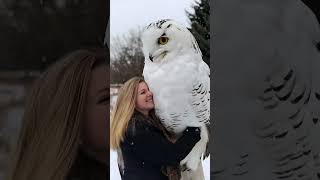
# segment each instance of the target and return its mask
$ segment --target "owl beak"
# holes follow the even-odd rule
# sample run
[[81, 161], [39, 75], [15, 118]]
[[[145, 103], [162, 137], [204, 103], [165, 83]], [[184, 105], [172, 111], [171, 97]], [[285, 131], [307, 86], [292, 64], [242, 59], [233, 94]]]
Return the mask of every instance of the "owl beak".
[[153, 60], [158, 60], [158, 58], [159, 58], [163, 59], [167, 54], [169, 52], [164, 49], [160, 49], [156, 51], [152, 54], [150, 52], [149, 57], [149, 59], [153, 62], [155, 61]]
[[154, 62], [153, 61], [153, 57], [150, 53], [149, 56], [150, 61]]

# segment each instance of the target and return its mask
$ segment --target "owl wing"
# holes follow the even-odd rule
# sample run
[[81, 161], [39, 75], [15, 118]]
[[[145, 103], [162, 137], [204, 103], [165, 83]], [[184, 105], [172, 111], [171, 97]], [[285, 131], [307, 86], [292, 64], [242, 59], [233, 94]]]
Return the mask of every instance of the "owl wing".
[[202, 61], [199, 66], [198, 69], [198, 74], [194, 81], [191, 94], [192, 96], [192, 106], [195, 112], [195, 115], [199, 122], [208, 125], [210, 124], [210, 70], [207, 64]]
[[[308, 12], [300, 1], [287, 1], [283, 4], [277, 2], [265, 1], [260, 5], [286, 18], [266, 17], [264, 13], [258, 13], [247, 1], [246, 8], [239, 10], [232, 15], [236, 19], [236, 23], [221, 24], [220, 36], [216, 38], [216, 63], [217, 70], [215, 74], [215, 91], [218, 95], [214, 102], [218, 105], [215, 111], [216, 123], [214, 134], [215, 140], [212, 144], [215, 161], [211, 164], [214, 170], [211, 174], [212, 179], [251, 179], [270, 180], [281, 179], [285, 180], [302, 179], [315, 179], [320, 171], [319, 141], [320, 133], [319, 119], [320, 111], [320, 102], [317, 96], [320, 89], [319, 63], [320, 55], [313, 43], [319, 41], [319, 26], [311, 12]], [[282, 27], [276, 28], [272, 25], [265, 23], [273, 19]], [[225, 5], [226, 9], [219, 11], [224, 13], [228, 9], [234, 9], [237, 5]], [[237, 23], [241, 24], [248, 23], [251, 27], [237, 26]], [[251, 16], [254, 11], [256, 16], [251, 19], [245, 19]], [[238, 18], [238, 13], [243, 14], [245, 18]], [[245, 40], [248, 46], [242, 45]], [[262, 28], [260, 23], [267, 25]], [[227, 14], [219, 14], [223, 17]]]
[[[194, 108], [196, 112], [196, 117], [199, 117], [200, 122], [205, 124], [208, 132], [208, 137], [211, 137], [210, 134], [211, 134], [210, 127], [210, 69], [207, 64], [202, 61], [199, 67], [199, 75], [198, 80], [194, 85], [192, 90], [193, 104]], [[208, 157], [210, 153], [209, 148], [210, 138], [209, 138], [209, 142], [207, 143], [206, 150], [204, 154], [204, 158]]]

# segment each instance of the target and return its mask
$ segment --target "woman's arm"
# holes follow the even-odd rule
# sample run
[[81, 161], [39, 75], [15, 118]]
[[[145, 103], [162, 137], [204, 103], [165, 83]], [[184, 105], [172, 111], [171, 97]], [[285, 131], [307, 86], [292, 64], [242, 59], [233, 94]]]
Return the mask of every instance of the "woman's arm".
[[183, 136], [179, 138], [179, 139], [176, 143], [172, 143], [164, 136], [162, 132], [155, 129], [154, 128], [144, 124], [142, 126], [141, 124], [136, 126], [135, 132], [132, 136], [126, 137], [127, 142], [137, 155], [143, 160], [150, 161], [164, 165], [171, 165], [179, 163], [183, 158], [187, 156], [196, 143], [200, 140], [200, 132], [199, 128], [193, 127], [189, 127], [184, 131]]

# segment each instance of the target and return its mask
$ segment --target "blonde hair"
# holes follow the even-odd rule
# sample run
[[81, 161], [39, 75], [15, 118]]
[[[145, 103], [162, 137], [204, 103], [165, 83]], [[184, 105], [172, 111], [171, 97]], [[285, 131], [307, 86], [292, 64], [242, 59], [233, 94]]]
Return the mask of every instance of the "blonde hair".
[[123, 139], [126, 130], [128, 126], [129, 121], [131, 118], [134, 112], [136, 104], [136, 96], [139, 83], [144, 82], [145, 82], [143, 78], [141, 77], [134, 77], [132, 78], [126, 82], [124, 84], [120, 89], [118, 95], [117, 101], [115, 107], [114, 107], [111, 119], [110, 138], [110, 148], [114, 150], [119, 148], [120, 144]]
[[13, 155], [13, 159], [7, 180], [63, 180], [67, 177], [73, 163], [76, 158], [81, 138], [82, 127], [84, 115], [89, 82], [93, 68], [100, 64], [106, 64], [106, 55], [99, 54], [98, 51], [78, 50], [69, 54], [49, 68], [35, 83], [27, 100], [19, 138], [16, 150]]

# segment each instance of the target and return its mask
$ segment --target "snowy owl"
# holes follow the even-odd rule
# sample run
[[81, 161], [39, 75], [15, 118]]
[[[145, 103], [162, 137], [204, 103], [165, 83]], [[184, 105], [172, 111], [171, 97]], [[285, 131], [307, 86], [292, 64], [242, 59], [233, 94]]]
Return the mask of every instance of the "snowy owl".
[[[150, 89], [153, 93], [156, 113], [165, 127], [171, 132], [180, 136], [187, 126], [200, 127], [201, 133], [201, 140], [197, 143], [189, 154], [179, 164], [184, 165], [192, 171], [202, 170], [201, 159], [205, 153], [209, 139], [208, 132], [208, 128], [210, 116], [210, 70], [208, 66], [202, 59], [202, 54], [194, 37], [187, 28], [172, 20], [159, 20], [148, 25], [144, 30], [142, 34], [143, 50], [145, 58], [145, 63], [143, 75]], [[204, 179], [202, 178], [192, 178], [195, 179]]]

